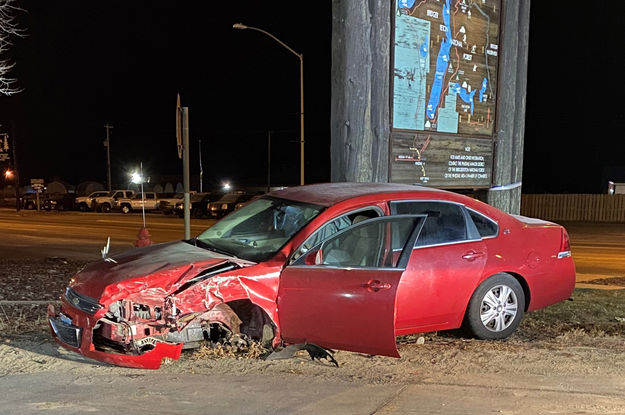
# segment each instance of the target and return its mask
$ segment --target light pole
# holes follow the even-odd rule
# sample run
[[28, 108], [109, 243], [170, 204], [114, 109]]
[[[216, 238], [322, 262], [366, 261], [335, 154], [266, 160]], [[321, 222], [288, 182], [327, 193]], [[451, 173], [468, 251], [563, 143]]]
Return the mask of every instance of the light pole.
[[242, 30], [248, 29], [257, 31], [269, 36], [299, 58], [300, 64], [300, 185], [304, 185], [304, 109], [304, 81], [303, 70], [304, 72], [303, 54], [299, 54], [275, 36], [264, 30], [255, 27], [247, 26], [241, 23], [235, 23], [232, 28]]

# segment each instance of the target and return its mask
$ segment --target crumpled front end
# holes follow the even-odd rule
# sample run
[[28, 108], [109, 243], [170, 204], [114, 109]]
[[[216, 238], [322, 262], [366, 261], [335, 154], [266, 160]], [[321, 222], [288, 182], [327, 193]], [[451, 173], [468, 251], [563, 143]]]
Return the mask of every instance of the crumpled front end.
[[122, 354], [105, 352], [97, 349], [95, 345], [90, 341], [92, 334], [92, 328], [80, 328], [81, 319], [73, 320], [69, 319], [65, 313], [61, 312], [56, 314], [53, 306], [49, 311], [49, 320], [53, 335], [55, 339], [59, 344], [67, 349], [81, 354], [87, 357], [100, 361], [116, 365], [134, 368], [157, 369], [159, 368], [163, 359], [168, 358], [175, 360], [179, 358], [182, 348], [182, 344], [157, 343], [151, 351], [140, 354]]
[[[278, 272], [232, 259], [214, 258], [173, 268], [165, 267], [154, 273], [123, 280], [115, 273], [115, 269], [101, 269], [100, 277], [94, 272], [79, 273], [67, 288], [61, 299], [60, 310], [50, 305], [48, 309], [50, 327], [55, 340], [65, 348], [96, 360], [127, 367], [157, 369], [165, 358], [177, 360], [183, 349], [199, 347], [205, 341], [238, 343], [256, 340], [271, 343], [277, 333], [274, 314]], [[97, 299], [84, 293], [99, 293]]]

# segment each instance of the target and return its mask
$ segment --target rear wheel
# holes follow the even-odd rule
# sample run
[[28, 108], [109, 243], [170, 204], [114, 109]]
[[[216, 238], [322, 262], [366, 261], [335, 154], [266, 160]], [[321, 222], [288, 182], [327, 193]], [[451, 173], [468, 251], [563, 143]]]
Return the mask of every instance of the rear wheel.
[[124, 214], [128, 214], [131, 210], [130, 206], [126, 205], [122, 205], [121, 210], [122, 213]]
[[84, 212], [86, 212], [88, 209], [87, 205], [85, 203], [81, 203], [79, 206], [79, 211]]
[[463, 328], [479, 339], [501, 339], [509, 337], [517, 328], [523, 316], [525, 307], [525, 298], [523, 290], [518, 281], [510, 275], [501, 273], [494, 275], [481, 283], [472, 296], [466, 313]]

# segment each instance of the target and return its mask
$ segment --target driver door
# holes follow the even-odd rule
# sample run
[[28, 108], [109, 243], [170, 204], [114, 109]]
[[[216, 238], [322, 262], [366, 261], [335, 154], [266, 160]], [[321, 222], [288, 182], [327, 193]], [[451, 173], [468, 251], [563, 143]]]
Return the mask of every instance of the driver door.
[[399, 215], [370, 219], [339, 232], [304, 255], [283, 270], [278, 293], [278, 311], [283, 341], [290, 343], [312, 343], [325, 347], [377, 355], [400, 357], [396, 347], [394, 322], [396, 292], [416, 239], [424, 221], [424, 215]]

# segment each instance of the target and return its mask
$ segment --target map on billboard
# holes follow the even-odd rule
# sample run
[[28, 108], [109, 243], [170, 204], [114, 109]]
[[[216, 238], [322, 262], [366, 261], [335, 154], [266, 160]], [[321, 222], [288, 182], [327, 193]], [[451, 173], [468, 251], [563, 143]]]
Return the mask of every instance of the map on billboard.
[[494, 128], [497, 82], [497, 68], [499, 49], [500, 0], [396, 0], [394, 52], [393, 103], [393, 128], [398, 129], [492, 137]]

